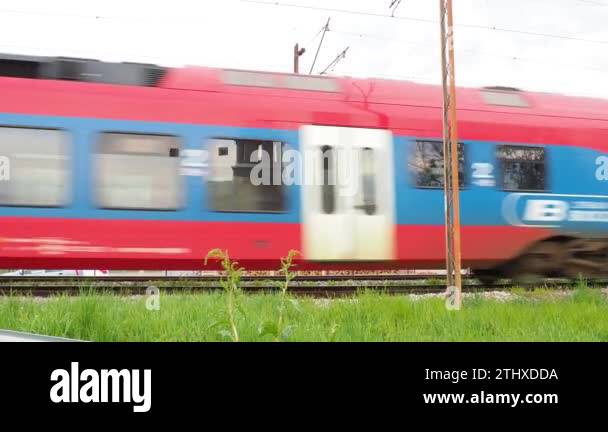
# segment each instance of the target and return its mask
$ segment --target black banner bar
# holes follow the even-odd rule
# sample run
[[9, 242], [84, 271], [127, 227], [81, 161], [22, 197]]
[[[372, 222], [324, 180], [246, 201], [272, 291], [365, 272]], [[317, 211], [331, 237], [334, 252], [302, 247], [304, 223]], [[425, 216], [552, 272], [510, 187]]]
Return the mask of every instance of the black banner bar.
[[[606, 405], [608, 377], [604, 364], [608, 355], [608, 345], [584, 343], [476, 343], [326, 344], [287, 344], [105, 343], [4, 343], [0, 357], [2, 417], [39, 415], [50, 416], [106, 415], [142, 419], [168, 416], [197, 417], [204, 413], [206, 419], [223, 416], [222, 408], [237, 406], [239, 412], [256, 412], [261, 409], [317, 409], [380, 410], [412, 415], [431, 412], [448, 412], [454, 409], [480, 413], [498, 410], [513, 414], [550, 412], [557, 416], [580, 411], [600, 414]], [[107, 402], [102, 401], [105, 384]]]

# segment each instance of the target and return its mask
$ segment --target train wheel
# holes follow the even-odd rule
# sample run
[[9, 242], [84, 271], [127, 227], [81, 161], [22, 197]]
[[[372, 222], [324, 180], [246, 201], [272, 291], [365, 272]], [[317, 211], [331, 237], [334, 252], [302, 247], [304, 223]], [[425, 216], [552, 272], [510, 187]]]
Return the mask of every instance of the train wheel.
[[575, 239], [566, 243], [564, 248], [565, 254], [563, 262], [563, 271], [564, 275], [571, 278], [575, 278], [583, 276], [606, 276], [608, 273], [608, 241], [604, 239]]
[[492, 285], [496, 283], [500, 278], [500, 274], [496, 270], [490, 269], [484, 269], [482, 270], [477, 270], [473, 272], [474, 277], [483, 285]]
[[536, 281], [544, 277], [556, 276], [562, 273], [563, 268], [562, 264], [564, 259], [564, 248], [562, 243], [551, 241], [546, 241], [540, 243], [533, 247], [518, 258], [509, 267], [509, 276], [516, 280], [528, 283], [532, 281]]

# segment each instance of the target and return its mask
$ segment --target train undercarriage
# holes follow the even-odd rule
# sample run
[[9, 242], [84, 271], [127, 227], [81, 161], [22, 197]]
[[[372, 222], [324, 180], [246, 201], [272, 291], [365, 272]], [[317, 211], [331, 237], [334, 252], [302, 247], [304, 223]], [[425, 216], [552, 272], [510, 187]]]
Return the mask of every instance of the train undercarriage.
[[526, 250], [513, 259], [492, 269], [477, 270], [473, 273], [481, 280], [489, 282], [502, 277], [517, 279], [525, 279], [543, 277], [577, 278], [582, 277], [608, 277], [608, 238], [589, 238], [565, 237], [547, 239], [537, 243]]

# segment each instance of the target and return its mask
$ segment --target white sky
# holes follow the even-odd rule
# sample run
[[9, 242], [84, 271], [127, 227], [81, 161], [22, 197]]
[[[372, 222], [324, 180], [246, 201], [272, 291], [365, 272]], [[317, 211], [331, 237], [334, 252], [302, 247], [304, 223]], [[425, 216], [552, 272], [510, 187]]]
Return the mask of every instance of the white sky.
[[[345, 47], [350, 46], [347, 56], [331, 72], [336, 75], [392, 78], [440, 84], [438, 0], [402, 0], [394, 18], [390, 17], [390, 0], [260, 0], [256, 3], [237, 0], [106, 0], [95, 2], [76, 0], [5, 0], [0, 3], [0, 52], [39, 55], [56, 55], [95, 58], [102, 60], [148, 62], [171, 66], [197, 65], [291, 72], [293, 45], [298, 42], [308, 50], [301, 60], [301, 71], [308, 72], [320, 39], [319, 31], [331, 15], [331, 22], [314, 71], [320, 73]], [[498, 85], [519, 87], [523, 89], [608, 98], [608, 0], [454, 0], [455, 39], [457, 67], [456, 74], [457, 84], [467, 86]], [[479, 28], [474, 26], [478, 26], [563, 36], [558, 38]], [[375, 14], [369, 15], [315, 9], [336, 9]]]

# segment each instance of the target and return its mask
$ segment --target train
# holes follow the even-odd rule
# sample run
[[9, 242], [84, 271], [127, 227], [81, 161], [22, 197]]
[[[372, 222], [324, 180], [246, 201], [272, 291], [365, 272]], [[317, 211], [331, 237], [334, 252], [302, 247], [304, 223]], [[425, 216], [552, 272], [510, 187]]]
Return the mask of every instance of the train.
[[[247, 269], [276, 269], [289, 250], [298, 250], [297, 269], [416, 269], [443, 268], [445, 260], [442, 87], [405, 81], [296, 74], [198, 67], [167, 68], [155, 65], [68, 58], [0, 55], [0, 268], [198, 270], [217, 267], [216, 261], [202, 266], [207, 252], [220, 247]], [[528, 92], [512, 87], [457, 88], [459, 186], [463, 266], [486, 278], [522, 274], [569, 276], [605, 274], [608, 268], [608, 104], [607, 100]]]

